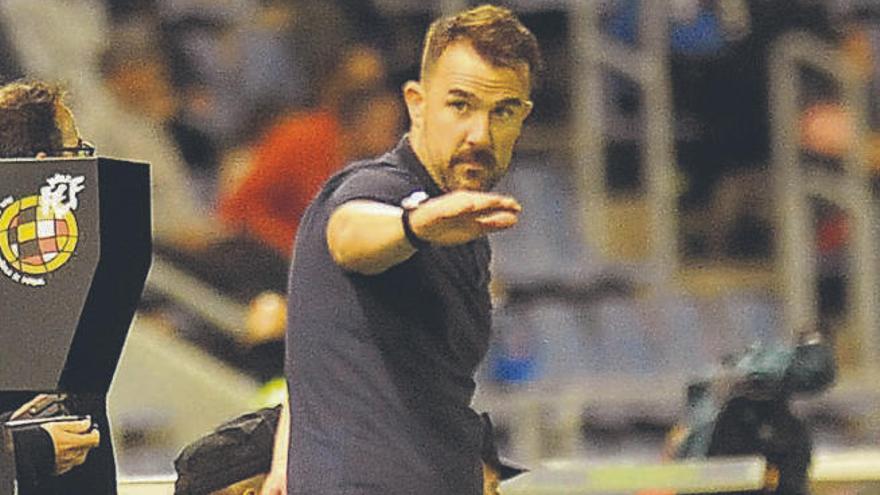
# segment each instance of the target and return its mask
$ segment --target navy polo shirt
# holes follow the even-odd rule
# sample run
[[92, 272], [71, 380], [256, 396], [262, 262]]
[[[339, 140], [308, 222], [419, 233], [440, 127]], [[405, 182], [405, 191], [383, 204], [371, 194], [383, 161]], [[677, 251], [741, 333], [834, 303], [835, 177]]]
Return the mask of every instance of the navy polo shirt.
[[480, 459], [481, 422], [470, 406], [475, 387], [473, 376], [488, 347], [491, 305], [488, 292], [490, 251], [486, 237], [455, 247], [427, 247], [381, 274], [367, 276], [345, 271], [331, 259], [325, 238], [328, 218], [339, 205], [358, 199], [397, 205], [414, 192], [423, 191], [432, 197], [442, 194], [413, 152], [406, 137], [394, 150], [374, 160], [351, 164], [331, 178], [307, 210], [299, 227], [290, 277], [286, 370], [291, 400], [291, 428], [288, 473], [289, 493], [300, 495], [353, 494], [398, 494], [477, 495], [483, 492]]

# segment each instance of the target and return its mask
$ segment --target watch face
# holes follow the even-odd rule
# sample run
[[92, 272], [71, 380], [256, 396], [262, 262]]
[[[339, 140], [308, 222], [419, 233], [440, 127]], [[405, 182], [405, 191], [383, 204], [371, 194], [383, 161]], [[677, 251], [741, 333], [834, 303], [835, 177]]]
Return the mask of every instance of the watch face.
[[410, 195], [401, 201], [401, 207], [405, 209], [410, 210], [414, 209], [429, 198], [429, 195], [424, 191], [419, 190], [414, 192]]

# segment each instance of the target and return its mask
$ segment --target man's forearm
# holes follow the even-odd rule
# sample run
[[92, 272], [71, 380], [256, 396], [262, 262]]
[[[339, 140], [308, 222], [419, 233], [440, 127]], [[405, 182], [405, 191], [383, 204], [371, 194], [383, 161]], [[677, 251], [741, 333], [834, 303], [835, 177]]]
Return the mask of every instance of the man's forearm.
[[[403, 229], [402, 208], [377, 202], [359, 200], [346, 203], [335, 210], [329, 220], [326, 234], [329, 250], [337, 264], [348, 270], [364, 274], [375, 274], [380, 273], [412, 256], [416, 249], [407, 239]], [[452, 246], [466, 243], [490, 233], [508, 229], [516, 224], [522, 207], [514, 198], [500, 194], [465, 191], [457, 191], [439, 196], [426, 201], [410, 212], [409, 218], [412, 231], [418, 238], [435, 246]]]
[[402, 209], [394, 206], [368, 201], [352, 201], [338, 208], [331, 216], [326, 233], [329, 250], [335, 262], [348, 270], [367, 275], [380, 273], [412, 256], [416, 251], [405, 238], [401, 221]]

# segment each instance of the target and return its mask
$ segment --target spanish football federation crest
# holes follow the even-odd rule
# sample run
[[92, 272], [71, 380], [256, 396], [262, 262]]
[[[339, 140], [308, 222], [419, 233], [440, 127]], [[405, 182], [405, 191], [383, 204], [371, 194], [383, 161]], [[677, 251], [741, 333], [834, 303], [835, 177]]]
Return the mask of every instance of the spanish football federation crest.
[[37, 194], [16, 198], [11, 195], [0, 200], [0, 273], [14, 281], [27, 286], [39, 287], [47, 284], [45, 275], [60, 269], [72, 258], [78, 242], [79, 233], [75, 212], [78, 206], [77, 195], [84, 190], [85, 177], [57, 173], [48, 178]]

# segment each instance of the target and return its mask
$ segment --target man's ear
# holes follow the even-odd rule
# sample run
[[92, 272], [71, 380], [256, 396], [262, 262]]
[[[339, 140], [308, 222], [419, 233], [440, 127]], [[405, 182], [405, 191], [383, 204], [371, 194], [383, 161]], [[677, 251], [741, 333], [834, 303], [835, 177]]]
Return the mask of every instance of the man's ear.
[[425, 100], [424, 86], [420, 82], [414, 81], [409, 81], [404, 84], [403, 89], [404, 100], [406, 105], [412, 128], [417, 129], [421, 127], [423, 119]]
[[534, 103], [530, 100], [525, 103], [526, 107], [525, 115], [523, 116], [523, 120], [524, 120], [531, 114], [534, 107]]

